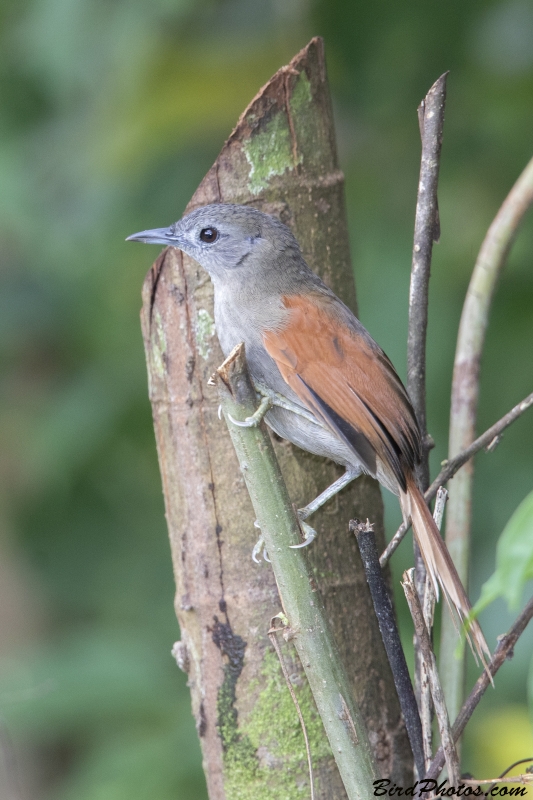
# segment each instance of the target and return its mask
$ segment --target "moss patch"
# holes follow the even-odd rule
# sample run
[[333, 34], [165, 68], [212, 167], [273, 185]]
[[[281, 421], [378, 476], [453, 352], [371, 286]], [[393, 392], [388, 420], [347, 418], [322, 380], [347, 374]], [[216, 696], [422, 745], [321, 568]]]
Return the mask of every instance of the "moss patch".
[[306, 119], [313, 110], [312, 105], [312, 98], [311, 85], [305, 73], [301, 73], [299, 78], [294, 88], [290, 101], [291, 112], [294, 117], [294, 123], [297, 127], [300, 119]]
[[284, 110], [278, 113], [247, 141], [243, 143], [243, 149], [247, 160], [250, 165], [248, 188], [253, 195], [268, 187], [270, 179], [274, 176], [282, 175], [285, 171], [294, 169], [295, 165], [292, 149], [291, 136], [287, 115]]
[[[224, 770], [227, 776], [231, 776], [231, 782], [247, 787], [251, 779], [254, 779], [258, 765], [255, 749], [248, 737], [239, 730], [236, 704], [236, 688], [243, 666], [246, 643], [241, 637], [233, 633], [229, 622], [223, 623], [215, 617], [212, 636], [215, 643], [227, 660], [223, 669], [224, 678], [217, 697], [217, 726], [222, 743]], [[229, 792], [227, 796], [233, 799], [242, 796]]]
[[206, 360], [210, 353], [210, 341], [215, 333], [215, 324], [213, 319], [207, 310], [203, 309], [199, 309], [197, 313], [196, 324], [196, 345], [198, 352], [203, 359]]
[[[304, 739], [297, 713], [282, 673], [276, 654], [269, 650], [265, 653], [260, 684], [264, 687], [258, 697], [252, 712], [239, 728], [240, 741], [233, 753], [227, 753], [224, 760], [227, 796], [233, 800], [270, 800], [274, 797], [280, 800], [301, 800], [308, 797], [309, 781]], [[331, 758], [331, 752], [307, 682], [302, 675], [294, 670], [295, 679], [294, 686], [306, 724], [316, 779], [318, 761]], [[251, 693], [257, 692], [257, 684], [249, 687]], [[290, 659], [285, 655], [291, 673]]]

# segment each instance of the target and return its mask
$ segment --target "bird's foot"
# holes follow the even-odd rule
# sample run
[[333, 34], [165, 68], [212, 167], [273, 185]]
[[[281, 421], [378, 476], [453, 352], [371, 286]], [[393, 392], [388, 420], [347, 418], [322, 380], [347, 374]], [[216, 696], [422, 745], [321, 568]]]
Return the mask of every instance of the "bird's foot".
[[301, 521], [305, 520], [314, 513], [345, 487], [361, 474], [362, 469], [358, 467], [349, 467], [339, 478], [310, 503], [306, 506], [297, 512]]
[[[229, 414], [227, 415], [230, 421], [235, 425], [241, 427], [257, 427], [260, 423], [269, 409], [274, 406], [282, 408], [306, 419], [320, 428], [324, 427], [314, 414], [302, 406], [292, 402], [281, 394], [259, 383], [254, 383], [254, 387], [258, 395], [261, 399], [260, 405], [254, 413], [242, 421], [236, 420]], [[220, 415], [221, 407], [219, 407], [219, 419]]]
[[239, 427], [257, 427], [260, 423], [269, 409], [273, 405], [269, 396], [263, 396], [260, 405], [254, 413], [243, 421], [235, 420], [228, 412], [228, 417], [231, 423]]
[[[267, 562], [271, 564], [266, 548], [264, 539], [261, 534], [252, 551], [252, 558], [255, 563], [260, 564], [260, 558], [262, 552], [263, 559]], [[259, 523], [255, 519], [254, 524], [254, 528], [260, 529]]]

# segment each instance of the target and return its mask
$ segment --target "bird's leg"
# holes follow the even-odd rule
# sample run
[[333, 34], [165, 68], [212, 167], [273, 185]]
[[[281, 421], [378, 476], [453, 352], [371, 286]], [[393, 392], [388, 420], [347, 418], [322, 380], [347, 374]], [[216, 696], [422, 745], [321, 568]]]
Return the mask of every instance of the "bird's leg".
[[[305, 520], [314, 513], [346, 486], [350, 483], [362, 473], [362, 469], [358, 467], [349, 467], [342, 476], [341, 476], [310, 503], [303, 508], [298, 510], [297, 513], [301, 528], [305, 537], [305, 541], [297, 545], [289, 546], [293, 549], [298, 549], [306, 547], [312, 543], [318, 534]], [[252, 551], [252, 557], [255, 562], [259, 564], [259, 557], [262, 551], [264, 560], [270, 562], [265, 546], [264, 538], [261, 535]], [[254, 523], [254, 527], [259, 528], [257, 519]]]
[[305, 521], [314, 513], [333, 497], [342, 489], [362, 473], [362, 469], [358, 467], [348, 467], [343, 475], [341, 476], [309, 504], [297, 512], [305, 538], [304, 542], [297, 545], [289, 546], [293, 549], [298, 549], [308, 546], [316, 538], [317, 534], [315, 530], [309, 525]]
[[362, 471], [360, 467], [348, 467], [344, 473], [310, 503], [303, 508], [299, 509], [298, 514], [301, 520], [305, 520], [314, 513], [333, 497], [347, 485], [360, 475]]

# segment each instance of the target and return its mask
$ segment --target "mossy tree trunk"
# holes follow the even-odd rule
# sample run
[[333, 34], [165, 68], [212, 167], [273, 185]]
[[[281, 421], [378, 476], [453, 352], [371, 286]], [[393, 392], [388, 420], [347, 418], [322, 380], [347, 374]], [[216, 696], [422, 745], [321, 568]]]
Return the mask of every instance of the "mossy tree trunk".
[[[270, 620], [282, 608], [269, 564], [254, 565], [250, 555], [257, 533], [253, 526], [254, 516], [227, 430], [217, 416], [217, 394], [206, 382], [223, 359], [214, 331], [212, 286], [207, 276], [195, 262], [175, 249], [166, 249], [156, 261], [144, 282], [142, 319], [151, 398], [176, 583], [176, 611], [182, 632], [181, 661], [188, 668], [193, 710], [202, 747], [210, 800], [306, 796], [301, 789], [308, 783], [306, 759], [298, 719], [267, 636]], [[292, 228], [311, 267], [355, 310], [355, 300], [344, 203], [343, 175], [338, 169], [331, 107], [325, 69], [322, 40], [316, 38], [264, 86], [246, 110], [186, 210], [214, 202], [248, 204], [275, 215]], [[378, 541], [383, 543], [383, 514], [378, 485], [369, 478], [360, 478], [312, 520], [320, 535], [309, 551], [314, 571], [383, 775], [407, 786], [412, 776], [411, 755], [392, 680], [354, 540], [348, 532], [348, 520], [354, 516], [375, 521]], [[320, 799], [342, 798], [346, 796], [300, 665], [290, 643], [284, 651], [308, 726]], [[279, 440], [273, 443], [293, 501], [303, 506], [341, 473], [338, 467]]]

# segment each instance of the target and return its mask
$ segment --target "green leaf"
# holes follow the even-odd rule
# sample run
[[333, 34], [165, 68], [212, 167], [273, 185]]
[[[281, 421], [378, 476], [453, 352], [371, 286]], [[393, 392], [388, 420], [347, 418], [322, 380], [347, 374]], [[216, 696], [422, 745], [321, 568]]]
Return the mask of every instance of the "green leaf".
[[527, 581], [533, 578], [533, 490], [522, 502], [515, 511], [503, 531], [498, 542], [496, 554], [496, 570], [482, 587], [481, 596], [473, 610], [474, 616], [497, 598], [502, 597], [506, 599], [509, 608], [518, 608], [523, 590]]

